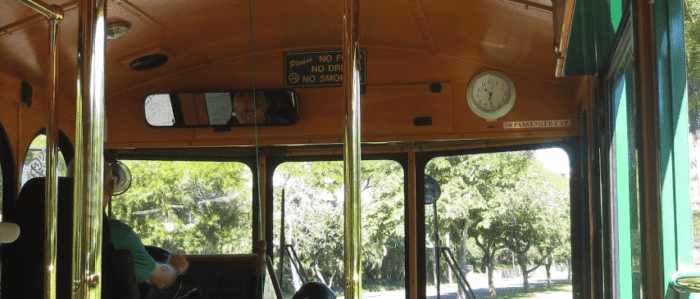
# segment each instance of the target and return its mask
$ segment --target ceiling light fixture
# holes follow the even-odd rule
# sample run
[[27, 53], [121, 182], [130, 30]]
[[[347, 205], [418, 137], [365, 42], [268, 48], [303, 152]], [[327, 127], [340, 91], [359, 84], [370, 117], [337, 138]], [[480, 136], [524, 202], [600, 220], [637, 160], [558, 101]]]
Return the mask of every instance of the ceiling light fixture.
[[114, 40], [122, 37], [127, 34], [131, 27], [131, 23], [127, 21], [123, 20], [118, 20], [107, 23], [106, 40]]

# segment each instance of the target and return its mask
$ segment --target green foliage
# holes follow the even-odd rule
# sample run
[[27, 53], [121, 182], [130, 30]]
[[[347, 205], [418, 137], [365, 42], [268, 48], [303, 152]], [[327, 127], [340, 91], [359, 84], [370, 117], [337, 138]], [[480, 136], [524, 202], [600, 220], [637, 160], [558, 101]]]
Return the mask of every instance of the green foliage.
[[[551, 257], [556, 249], [569, 247], [569, 233], [570, 225], [568, 195], [565, 191], [566, 181], [561, 177], [553, 174], [537, 163], [532, 163], [528, 171], [528, 179], [520, 181], [516, 187], [511, 206], [503, 216], [507, 228], [504, 232], [504, 243], [516, 256], [522, 272], [526, 291], [529, 291], [529, 286], [526, 275], [545, 264], [547, 258]], [[566, 252], [561, 250], [557, 254], [563, 254]]]
[[[529, 246], [527, 253], [530, 264], [548, 254], [567, 255], [568, 226], [568, 180], [546, 170], [534, 161], [532, 151], [434, 158], [425, 170], [441, 184], [442, 196], [437, 203], [442, 246], [448, 238], [460, 264], [493, 267], [499, 260], [498, 252], [507, 247]], [[132, 187], [127, 193], [112, 199], [112, 210], [115, 218], [125, 221], [142, 237], [144, 243], [192, 254], [241, 253], [252, 249], [252, 173], [241, 163], [160, 161], [126, 161], [133, 175]], [[343, 286], [344, 228], [343, 162], [317, 162], [291, 162], [280, 165], [274, 172], [274, 210], [273, 225], [275, 253], [279, 252], [283, 191], [284, 199], [285, 244], [293, 244], [306, 271], [312, 280], [320, 280], [336, 288]], [[363, 278], [366, 288], [377, 288], [381, 285], [403, 285], [405, 266], [404, 170], [398, 163], [391, 161], [362, 161], [362, 230], [361, 234]], [[282, 283], [288, 293], [294, 291], [288, 258], [283, 267]], [[428, 245], [432, 243], [432, 207], [426, 205], [426, 226]]]
[[[275, 171], [275, 215], [274, 223], [275, 241], [279, 240], [281, 227], [281, 207], [282, 189], [285, 195], [285, 243], [294, 245], [299, 257], [311, 279], [322, 281], [331, 286], [342, 286], [344, 249], [343, 244], [344, 229], [343, 222], [343, 162], [291, 162], [280, 165]], [[381, 280], [404, 281], [404, 250], [403, 170], [398, 163], [390, 161], [362, 161], [362, 180], [360, 184], [362, 195], [362, 255], [363, 279], [368, 285]], [[291, 287], [291, 268], [285, 266], [283, 287]]]
[[[439, 227], [443, 240], [448, 233], [452, 242], [451, 247], [457, 254], [458, 261], [463, 264], [476, 261], [468, 258], [471, 256], [479, 256], [481, 260], [477, 263], [490, 272], [496, 265], [501, 250], [505, 248], [520, 252], [525, 264], [532, 266], [543, 263], [545, 257], [556, 253], [563, 255], [567, 254], [569, 235], [568, 181], [559, 175], [549, 172], [534, 160], [532, 151], [440, 157], [431, 160], [425, 171], [441, 184], [442, 196], [437, 203], [439, 218]], [[431, 209], [426, 207], [426, 230], [429, 230], [428, 243], [433, 242], [432, 226], [433, 218]], [[490, 287], [494, 285], [489, 274]]]
[[696, 134], [699, 128], [700, 114], [700, 24], [698, 20], [700, 17], [700, 1], [696, 0], [687, 0], [687, 12], [685, 20], [685, 38], [687, 63], [688, 85], [689, 98], [688, 99], [688, 108], [690, 127], [690, 132]]
[[160, 161], [124, 161], [131, 170], [133, 180], [128, 193], [112, 198], [112, 209], [113, 217], [121, 220], [132, 227], [146, 245], [153, 245], [188, 254], [213, 254], [250, 252], [252, 248], [252, 176], [250, 170], [243, 163]]
[[[689, 141], [692, 143], [697, 141], [700, 130], [700, 23], [698, 20], [700, 17], [700, 0], [685, 0], [687, 6], [684, 23], [688, 82], [688, 107], [689, 121], [690, 125], [689, 130], [692, 135], [694, 141]], [[695, 204], [693, 207], [693, 236], [694, 248], [700, 248], [700, 219], [700, 212], [698, 212], [698, 208]], [[691, 173], [696, 174], [697, 162], [691, 151]], [[696, 179], [695, 175], [691, 175], [691, 180]]]

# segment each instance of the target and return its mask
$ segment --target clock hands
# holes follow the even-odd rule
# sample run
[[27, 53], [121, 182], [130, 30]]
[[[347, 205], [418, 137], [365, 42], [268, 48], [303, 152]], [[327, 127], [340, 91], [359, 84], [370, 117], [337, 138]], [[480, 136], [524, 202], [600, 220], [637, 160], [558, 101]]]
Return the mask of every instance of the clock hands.
[[493, 92], [487, 91], [489, 90], [484, 89], [484, 91], [486, 91], [489, 95], [489, 100], [488, 98], [489, 104], [489, 108], [493, 109], [493, 101], [491, 101], [491, 97], [493, 96]]

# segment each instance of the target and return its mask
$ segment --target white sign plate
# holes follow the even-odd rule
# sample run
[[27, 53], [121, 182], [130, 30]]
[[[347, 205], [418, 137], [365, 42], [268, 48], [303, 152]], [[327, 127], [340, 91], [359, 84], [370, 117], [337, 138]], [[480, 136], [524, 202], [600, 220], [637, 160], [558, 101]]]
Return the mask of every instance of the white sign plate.
[[548, 120], [526, 121], [503, 122], [503, 129], [519, 129], [542, 128], [552, 128], [571, 127], [571, 120], [567, 119], [568, 120]]

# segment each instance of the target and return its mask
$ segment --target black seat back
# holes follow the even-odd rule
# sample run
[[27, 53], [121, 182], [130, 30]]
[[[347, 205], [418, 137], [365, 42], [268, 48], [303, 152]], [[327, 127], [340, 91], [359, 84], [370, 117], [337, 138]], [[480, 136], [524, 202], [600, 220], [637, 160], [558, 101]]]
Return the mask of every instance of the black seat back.
[[[9, 298], [43, 298], [44, 261], [45, 221], [46, 210], [45, 201], [45, 178], [34, 178], [24, 184], [12, 214], [7, 216], [7, 221], [14, 222], [20, 226], [20, 235], [15, 242], [3, 245], [2, 286], [2, 296]], [[56, 275], [57, 283], [57, 298], [70, 298], [71, 287], [72, 241], [72, 179], [59, 177], [57, 210], [58, 220]]]
[[[20, 227], [20, 235], [15, 242], [2, 245], [2, 297], [7, 298], [43, 298], [44, 272], [45, 212], [45, 178], [34, 178], [25, 183], [21, 191], [13, 212], [6, 221], [17, 223]], [[72, 263], [73, 185], [73, 178], [59, 178], [57, 210], [57, 252], [56, 271], [57, 299], [71, 298]], [[105, 216], [103, 247], [103, 285], [102, 298], [119, 299], [130, 299], [139, 298], [137, 285], [133, 269], [133, 260], [130, 253], [116, 252], [109, 238], [109, 227]]]
[[103, 257], [102, 262], [103, 276], [102, 299], [136, 299], [141, 298], [138, 283], [136, 278], [132, 253], [128, 250], [124, 249], [116, 249], [111, 241], [111, 232], [106, 214], [103, 214]]

